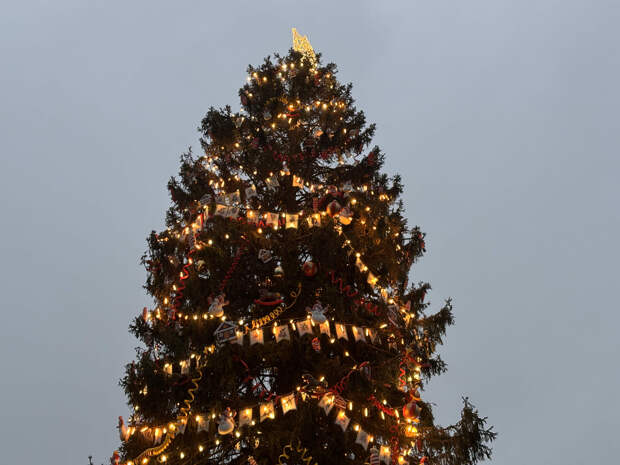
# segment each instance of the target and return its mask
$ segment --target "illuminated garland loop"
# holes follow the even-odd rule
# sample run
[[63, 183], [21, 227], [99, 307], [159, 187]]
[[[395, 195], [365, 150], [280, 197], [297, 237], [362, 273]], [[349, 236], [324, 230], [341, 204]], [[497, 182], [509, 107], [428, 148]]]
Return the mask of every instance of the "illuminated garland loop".
[[[276, 404], [280, 402], [283, 415], [290, 411], [297, 410], [296, 400], [304, 401], [308, 398], [319, 399], [317, 406], [321, 408], [327, 417], [336, 406], [338, 411], [334, 423], [341, 427], [343, 432], [348, 430], [352, 419], [346, 415], [348, 411], [354, 411], [353, 402], [346, 399], [340, 395], [352, 373], [359, 371], [369, 365], [367, 361], [353, 367], [350, 372], [331, 388], [310, 394], [304, 388], [298, 387], [294, 392], [275, 396], [257, 404], [247, 406], [239, 411], [239, 423], [238, 428], [256, 426], [256, 419], [260, 423], [268, 419], [276, 419]], [[161, 445], [146, 450], [133, 461], [129, 461], [126, 465], [143, 465], [148, 462], [148, 458], [162, 454], [177, 434], [184, 434], [189, 421], [189, 409], [194, 398], [193, 393], [197, 388], [203, 372], [199, 369], [199, 376], [192, 380], [194, 386], [189, 393], [189, 399], [185, 400], [186, 408], [182, 409], [183, 415], [179, 416], [176, 423], [178, 428], [172, 423], [168, 426], [174, 433], [168, 432]], [[371, 403], [379, 410], [381, 419], [385, 421], [396, 421], [390, 427], [390, 432], [394, 433], [400, 429], [402, 423], [398, 414], [398, 409], [385, 406], [385, 401], [381, 404], [376, 401]], [[352, 428], [357, 434], [355, 442], [367, 450], [370, 443], [374, 442], [374, 437], [366, 432], [360, 424], [354, 423]], [[396, 449], [383, 445], [380, 449], [381, 460], [391, 457], [392, 453], [396, 451], [398, 464], [404, 464], [408, 463], [403, 457], [409, 453], [410, 449], [405, 450], [401, 455], [400, 446]], [[218, 417], [217, 413], [213, 413], [209, 415], [196, 414], [195, 419], [197, 432], [208, 431], [210, 421]], [[125, 439], [132, 435], [137, 431], [144, 432], [153, 428], [134, 426]], [[413, 429], [417, 436], [417, 428], [411, 426], [411, 420], [406, 420], [405, 431]], [[360, 416], [369, 417], [368, 407], [364, 407], [360, 412]], [[237, 438], [241, 437], [241, 433], [239, 429], [233, 434]], [[253, 412], [254, 408], [258, 408], [258, 416], [254, 416]], [[205, 450], [201, 444], [198, 451]], [[219, 439], [215, 439], [215, 445], [219, 444]], [[388, 412], [388, 418], [383, 414]]]
[[[393, 350], [404, 346], [404, 340], [396, 338], [395, 334], [389, 334], [384, 340], [375, 328], [360, 326], [349, 323], [336, 322], [328, 320], [319, 324], [312, 321], [311, 316], [302, 318], [289, 320], [280, 324], [274, 323], [272, 331], [265, 333], [261, 326], [253, 329], [249, 326], [244, 326], [242, 330], [236, 325], [228, 321], [222, 322], [215, 332], [217, 347], [221, 347], [226, 343], [251, 346], [255, 344], [278, 343], [285, 340], [290, 340], [292, 335], [298, 334], [300, 338], [306, 335], [315, 336], [326, 335], [332, 344], [338, 339], [343, 339], [347, 341], [362, 342], [378, 350], [386, 350], [381, 347], [385, 345], [388, 350]], [[193, 354], [189, 359], [178, 361], [181, 374], [189, 373], [190, 360], [197, 355]], [[168, 375], [172, 375], [174, 370], [172, 363], [166, 362], [163, 366], [163, 372]], [[210, 354], [215, 352], [215, 345], [209, 345], [204, 348], [203, 353]], [[270, 339], [265, 339], [265, 334], [272, 334]], [[346, 349], [343, 355], [348, 356]], [[314, 331], [318, 328], [318, 334]]]
[[[180, 274], [180, 280], [184, 281], [189, 275], [188, 266], [194, 263], [190, 256], [194, 251], [202, 247], [196, 241], [195, 231], [204, 229], [208, 220], [218, 216], [226, 216], [230, 218], [245, 220], [245, 217], [238, 217], [239, 210], [246, 207], [241, 205], [235, 206], [230, 204], [240, 201], [239, 190], [219, 197], [227, 204], [216, 204], [215, 213], [208, 215], [208, 205], [202, 205], [207, 212], [198, 214], [195, 221], [181, 229], [181, 233], [176, 233], [178, 238], [181, 234], [189, 239], [190, 247], [185, 264]], [[259, 232], [261, 232], [260, 226], [270, 226], [276, 229], [281, 225], [287, 228], [298, 228], [298, 216], [304, 215], [302, 210], [297, 214], [286, 214], [283, 223], [279, 213], [268, 212], [261, 215], [266, 219], [266, 223], [260, 220], [261, 213], [255, 210], [247, 209], [249, 222], [257, 225]], [[368, 272], [367, 281], [373, 288], [379, 288], [380, 294], [384, 301], [390, 304], [398, 303], [402, 300], [394, 297], [394, 290], [377, 286], [378, 279], [369, 269], [361, 259], [361, 254], [352, 246], [351, 242], [343, 232], [341, 226], [332, 223], [337, 232], [345, 237], [344, 247], [348, 247], [356, 256], [356, 265], [361, 272]], [[172, 314], [174, 318], [179, 307], [185, 285], [181, 282], [178, 286], [173, 284], [173, 289], [176, 293], [173, 300]], [[308, 215], [308, 224], [310, 228], [320, 226], [320, 217], [326, 215], [326, 212], [315, 213]], [[325, 189], [325, 193], [334, 193], [335, 186], [313, 185], [308, 184], [312, 192], [316, 188]], [[161, 319], [161, 314], [157, 308], [154, 312], [144, 312], [144, 317], [147, 321], [155, 312], [155, 318]], [[304, 181], [300, 178], [293, 175], [293, 186], [304, 187]], [[349, 182], [339, 188], [347, 193], [355, 190]], [[368, 191], [367, 184], [356, 190], [364, 192]], [[380, 200], [389, 200], [388, 196], [384, 194], [379, 194]], [[401, 312], [405, 313], [408, 320], [412, 315], [404, 311], [401, 305]], [[373, 305], [367, 303], [366, 308], [371, 309]], [[357, 199], [353, 198], [350, 203], [355, 204]], [[165, 298], [164, 305], [172, 299]], [[282, 175], [291, 175], [282, 170]], [[246, 195], [248, 190], [256, 189], [253, 187], [246, 189]], [[208, 245], [212, 245], [212, 241], [208, 240]], [[213, 198], [208, 193], [209, 201]], [[229, 217], [231, 211], [235, 213]], [[374, 190], [369, 191], [374, 195]], [[222, 188], [224, 184], [222, 179]]]

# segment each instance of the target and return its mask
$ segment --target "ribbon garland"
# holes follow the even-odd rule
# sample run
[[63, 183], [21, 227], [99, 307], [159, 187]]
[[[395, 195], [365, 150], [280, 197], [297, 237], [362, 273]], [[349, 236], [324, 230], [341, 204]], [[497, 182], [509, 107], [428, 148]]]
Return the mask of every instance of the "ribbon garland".
[[[307, 448], [301, 446], [301, 440], [298, 439], [298, 443], [295, 450], [301, 454], [300, 460], [307, 465], [311, 465], [310, 464], [312, 460], [312, 456], [305, 457], [307, 452], [309, 452]], [[290, 459], [290, 455], [287, 454], [287, 448], [291, 452], [295, 451], [294, 450], [292, 442], [289, 442], [289, 444], [284, 446], [281, 454], [278, 459], [278, 465], [287, 465], [287, 462], [281, 461], [284, 459]], [[319, 465], [316, 461], [314, 465]]]
[[[176, 435], [176, 428], [171, 425], [167, 432], [162, 444], [145, 450], [133, 460], [136, 463], [141, 464], [143, 459], [157, 455], [159, 455], [166, 450]], [[198, 384], [202, 377], [202, 371], [198, 363], [197, 368], [198, 376], [192, 379], [192, 387], [188, 391], [188, 398], [184, 400], [185, 407], [181, 407], [181, 415], [177, 419], [176, 423], [186, 424], [188, 419], [192, 403], [195, 397], [194, 393], [198, 388]]]

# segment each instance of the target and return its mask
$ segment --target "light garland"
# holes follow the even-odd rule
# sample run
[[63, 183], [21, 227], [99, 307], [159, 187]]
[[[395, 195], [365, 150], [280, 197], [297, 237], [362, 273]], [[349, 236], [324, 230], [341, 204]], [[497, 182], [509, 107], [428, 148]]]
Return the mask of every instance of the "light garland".
[[[307, 217], [308, 228], [319, 226], [321, 217], [327, 216], [325, 212], [309, 211], [301, 211], [294, 213], [264, 211], [240, 204], [239, 190], [234, 193], [220, 195], [212, 209], [210, 205], [203, 205], [203, 211], [197, 217], [195, 221], [177, 231], [168, 228], [167, 233], [177, 238], [188, 238], [191, 247], [181, 273], [179, 285], [172, 285], [176, 296], [164, 300], [164, 306], [173, 301], [173, 310], [177, 309], [184, 287], [182, 282], [189, 277], [189, 267], [194, 263], [190, 254], [206, 245], [196, 240], [196, 233], [206, 228], [207, 221], [218, 216], [257, 225], [259, 235], [265, 227], [276, 230], [280, 228], [295, 229], [299, 228], [299, 218]], [[219, 341], [221, 346], [225, 343], [246, 344], [245, 335], [249, 335], [249, 344], [265, 343], [265, 326], [273, 322], [272, 336], [267, 342], [290, 340], [290, 335], [296, 331], [300, 338], [307, 334], [314, 335], [318, 325], [318, 335], [325, 334], [332, 343], [339, 339], [349, 340], [347, 329], [351, 332], [353, 342], [361, 341], [373, 346], [376, 341], [381, 345], [382, 341], [376, 328], [336, 322], [332, 319], [320, 324], [315, 324], [309, 315], [305, 318], [290, 320], [284, 323], [277, 321], [284, 309], [292, 307], [296, 301], [301, 289], [300, 285], [297, 294], [290, 292], [294, 302], [287, 307], [280, 307], [264, 317], [252, 321], [247, 325], [238, 326], [222, 317], [222, 325], [229, 325], [228, 329], [234, 330], [234, 337]], [[192, 353], [190, 359], [180, 361], [181, 373], [188, 374], [191, 359], [196, 359], [196, 367], [199, 376], [191, 379], [192, 385], [177, 420], [164, 427], [130, 426], [126, 439], [137, 432], [146, 433], [152, 430], [156, 442], [163, 441], [160, 445], [146, 450], [133, 461], [129, 461], [126, 465], [146, 465], [150, 457], [161, 455], [173, 440], [177, 434], [184, 434], [188, 422], [194, 417], [198, 431], [208, 431], [209, 415], [205, 417], [201, 415], [190, 416], [191, 407], [198, 384], [202, 376], [201, 366], [206, 366], [208, 355], [215, 353], [216, 347], [211, 345], [202, 350], [205, 356], [201, 365], [201, 355]], [[296, 400], [306, 401], [308, 394], [298, 386], [296, 391], [275, 397], [275, 401], [262, 402], [244, 409], [244, 419], [234, 433], [238, 439], [242, 434], [239, 428], [256, 426], [256, 422], [253, 418], [260, 418], [259, 423], [268, 419], [275, 419], [277, 402], [280, 401], [283, 415], [296, 408]], [[378, 291], [385, 302], [391, 304], [400, 302], [391, 288], [379, 286], [377, 277], [362, 260], [361, 255], [352, 245], [340, 226], [335, 222], [330, 222], [338, 233], [344, 235], [345, 240], [343, 246], [356, 254], [356, 265], [360, 272], [367, 273], [367, 283], [374, 289]], [[333, 186], [309, 183], [296, 176], [292, 176], [292, 185], [310, 193], [333, 194]], [[345, 432], [349, 429], [351, 419], [348, 413], [354, 411], [353, 403], [348, 401], [345, 409], [339, 406], [335, 421]], [[333, 407], [338, 405], [339, 394], [326, 392], [319, 403], [327, 417], [330, 413]], [[293, 33], [304, 56], [307, 60], [316, 59], [314, 53], [306, 37], [300, 37], [293, 28]], [[366, 433], [359, 424], [355, 423], [351, 428], [358, 433], [356, 442], [367, 450], [369, 442], [373, 442], [374, 438]], [[310, 112], [311, 106], [305, 106], [289, 104], [287, 107], [291, 114], [277, 114], [277, 119], [287, 119], [291, 125], [294, 110]], [[344, 102], [322, 102], [317, 100], [313, 105], [325, 111], [332, 107], [333, 112], [346, 106]], [[209, 185], [217, 190], [223, 189], [227, 182], [242, 180], [236, 175], [227, 179], [209, 180]], [[394, 456], [388, 446], [382, 445], [379, 456], [387, 465]], [[277, 174], [271, 173], [263, 182], [268, 190], [278, 186]], [[405, 343], [402, 337], [399, 342], [394, 334], [390, 334], [386, 339], [389, 349]], [[208, 161], [208, 170], [216, 175], [216, 168], [212, 161], [220, 158], [216, 155], [209, 155], [203, 158]], [[144, 312], [144, 320], [161, 319], [161, 309], [157, 308], [155, 312]], [[287, 450], [293, 450], [292, 441], [284, 449], [277, 463], [281, 463], [282, 458], [288, 459]], [[199, 315], [179, 314], [186, 321], [200, 321]], [[302, 460], [309, 463], [313, 457], [305, 457], [306, 450], [298, 443], [297, 452], [303, 452]], [[253, 77], [259, 85], [268, 81], [254, 72]], [[380, 413], [381, 419], [386, 420], [385, 413], [387, 408], [374, 405]], [[253, 183], [246, 191], [246, 198], [251, 199], [248, 194], [256, 193], [256, 188]], [[363, 417], [369, 417], [368, 407], [357, 410]], [[172, 365], [168, 363], [164, 365], [164, 373], [172, 374]], [[363, 185], [359, 191], [375, 195], [374, 191]], [[390, 197], [381, 192], [378, 197], [380, 201], [390, 201]], [[397, 424], [401, 423], [397, 409], [394, 414], [388, 416], [394, 418]], [[286, 164], [279, 174], [283, 176], [290, 176]], [[400, 454], [397, 458], [399, 465], [409, 463]], [[413, 427], [417, 435], [416, 427], [409, 424], [406, 431], [411, 432]], [[416, 380], [419, 381], [419, 366], [416, 366]], [[258, 408], [258, 417], [251, 413], [254, 408]], [[336, 338], [332, 337], [331, 324], [335, 330]], [[198, 446], [199, 453], [205, 449], [202, 444]], [[215, 419], [217, 414], [211, 413], [209, 419]], [[206, 244], [212, 246], [214, 241], [209, 239]], [[358, 199], [352, 198], [351, 204], [356, 204]], [[350, 189], [344, 192], [351, 192], [355, 190], [349, 185]], [[203, 320], [211, 317], [204, 313]], [[343, 291], [342, 280], [340, 280], [340, 290]], [[239, 148], [241, 144], [237, 142], [234, 147]], [[184, 453], [180, 452], [180, 458], [184, 459]], [[215, 440], [215, 445], [219, 445], [219, 440]], [[336, 283], [332, 275], [332, 284]], [[345, 350], [345, 357], [350, 355]], [[303, 40], [308, 44], [306, 49]], [[166, 241], [167, 236], [160, 239]]]
[[[266, 420], [275, 420], [277, 412], [276, 405], [280, 406], [283, 415], [297, 408], [297, 402], [316, 398], [307, 393], [304, 389], [298, 386], [295, 391], [279, 395], [265, 401], [245, 406], [239, 410], [239, 423], [231, 433], [234, 437], [239, 438], [243, 435], [241, 428], [252, 428]], [[369, 417], [369, 411], [367, 407], [355, 409], [353, 402], [344, 398], [340, 394], [328, 391], [324, 391], [319, 400], [317, 406], [321, 408], [327, 417], [336, 406], [338, 411], [334, 423], [340, 426], [344, 432], [351, 429], [357, 433], [356, 442], [365, 449], [374, 441], [374, 437], [367, 432], [359, 422], [351, 423], [350, 412], [357, 412], [357, 416], [365, 418]], [[148, 458], [161, 454], [168, 446], [177, 434], [184, 434], [190, 419], [188, 410], [178, 418], [176, 423], [171, 423], [164, 427], [131, 426], [122, 438], [125, 441], [138, 432], [157, 443], [162, 440], [162, 435], [156, 433], [162, 431], [166, 434], [161, 445], [148, 449], [134, 460], [130, 461], [125, 465], [144, 464], [148, 463]], [[222, 415], [213, 412], [209, 414], [196, 413], [192, 418], [195, 423], [197, 433], [203, 431], [208, 432], [210, 422]], [[410, 437], [418, 435], [417, 427], [413, 424], [417, 420], [406, 420], [404, 426], [406, 434]], [[380, 413], [378, 417], [385, 421], [389, 420], [383, 413], [388, 409], [373, 404]], [[401, 425], [401, 420], [397, 410], [391, 408], [395, 412], [388, 417], [393, 418], [396, 425]], [[355, 365], [350, 373], [361, 370], [368, 362], [359, 365]], [[219, 445], [219, 439], [215, 439], [214, 444]], [[204, 446], [200, 445], [198, 450], [204, 450]]]

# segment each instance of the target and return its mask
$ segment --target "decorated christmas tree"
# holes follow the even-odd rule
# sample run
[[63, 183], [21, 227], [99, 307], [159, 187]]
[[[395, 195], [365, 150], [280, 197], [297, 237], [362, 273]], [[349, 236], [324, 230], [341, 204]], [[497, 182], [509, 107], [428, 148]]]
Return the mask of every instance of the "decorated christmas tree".
[[337, 82], [335, 64], [322, 65], [306, 38], [293, 31], [295, 45], [286, 56], [275, 55], [256, 67], [249, 66], [247, 82], [239, 91], [240, 110], [211, 108], [201, 123], [202, 154], [183, 154], [179, 175], [168, 183], [172, 204], [166, 215], [167, 230], [151, 233], [143, 260], [149, 275], [145, 287], [155, 302], [133, 321], [130, 329], [143, 344], [121, 382], [133, 410], [127, 419], [118, 418], [122, 445], [110, 461], [129, 465], [168, 464], [330, 465], [353, 464], [473, 464], [491, 456], [489, 445], [496, 435], [465, 398], [460, 420], [452, 426], [437, 426], [423, 386], [446, 369], [436, 350], [453, 318], [450, 300], [433, 314], [425, 300], [429, 284], [408, 284], [411, 267], [425, 250], [424, 235], [418, 227], [408, 227], [399, 198], [403, 188], [399, 176], [389, 177], [381, 172], [385, 155], [370, 143], [375, 129], [354, 106], [350, 86]]

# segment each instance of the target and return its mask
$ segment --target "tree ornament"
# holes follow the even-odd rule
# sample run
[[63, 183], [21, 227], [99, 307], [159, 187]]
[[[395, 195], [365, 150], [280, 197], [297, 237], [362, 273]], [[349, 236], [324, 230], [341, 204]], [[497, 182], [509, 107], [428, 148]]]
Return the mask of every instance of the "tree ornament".
[[230, 434], [234, 430], [235, 426], [234, 418], [235, 414], [228, 406], [225, 411], [221, 414], [218, 423], [218, 433], [221, 435], [225, 435]]
[[310, 313], [312, 321], [316, 324], [320, 324], [324, 323], [327, 319], [324, 313], [325, 311], [321, 304], [316, 302], [311, 309], [308, 307], [305, 309]]
[[316, 213], [318, 213], [319, 209], [319, 200], [316, 196], [314, 199], [313, 197], [313, 211]]
[[120, 465], [120, 456], [119, 451], [115, 450], [113, 453], [112, 457], [110, 459], [110, 464], [113, 465]]
[[237, 331], [238, 329], [237, 325], [232, 322], [228, 321], [223, 321], [217, 328], [214, 333], [215, 338], [217, 346], [222, 346], [225, 342], [237, 341], [238, 339]]
[[405, 419], [413, 420], [418, 418], [421, 412], [420, 408], [415, 401], [412, 401], [403, 406], [402, 412]]
[[266, 249], [260, 249], [258, 253], [258, 258], [264, 263], [268, 263], [273, 257], [273, 255], [271, 251]]
[[332, 217], [336, 216], [341, 210], [342, 208], [339, 202], [335, 200], [333, 200], [333, 201], [329, 203], [326, 210], [329, 216]]
[[272, 117], [272, 115], [270, 111], [269, 110], [265, 110], [263, 114], [264, 121], [265, 120], [270, 120]]
[[274, 270], [274, 277], [280, 279], [284, 277], [284, 270], [281, 265], [278, 265]]
[[313, 338], [311, 343], [313, 348], [316, 352], [320, 352], [321, 348], [321, 346], [320, 341], [318, 337], [314, 337], [316, 338]]
[[315, 66], [317, 62], [315, 53], [307, 37], [301, 35], [297, 32], [296, 28], [292, 28], [293, 42], [293, 49], [298, 52], [302, 53], [302, 64], [307, 60], [311, 67]]
[[318, 272], [318, 266], [315, 262], [311, 261], [306, 261], [302, 266], [302, 270], [305, 276], [310, 277], [311, 277], [315, 276]]
[[120, 440], [122, 441], [126, 441], [129, 437], [128, 430], [125, 424], [122, 416], [118, 416], [118, 425]]
[[285, 176], [290, 176], [291, 173], [289, 168], [288, 167], [286, 162], [283, 162], [282, 171], [281, 169], [281, 174]]
[[280, 293], [270, 291], [266, 289], [259, 289], [259, 298], [254, 300], [255, 304], [263, 306], [275, 306], [281, 304], [283, 300]]
[[370, 451], [370, 455], [369, 460], [370, 465], [378, 465], [380, 464], [379, 453], [378, 449], [376, 447], [372, 447]]
[[258, 465], [256, 461], [253, 456], [249, 456], [248, 459], [248, 464], [251, 465]]
[[315, 139], [319, 139], [323, 134], [323, 131], [320, 129], [315, 129], [313, 132], [313, 136]]
[[210, 305], [208, 311], [209, 315], [213, 317], [219, 318], [224, 315], [224, 311], [223, 307], [229, 304], [229, 301], [225, 300], [225, 294], [221, 294], [213, 298], [209, 297], [208, 301]]
[[348, 225], [352, 222], [353, 218], [353, 214], [349, 207], [344, 207], [339, 213], [339, 221], [344, 225]]

